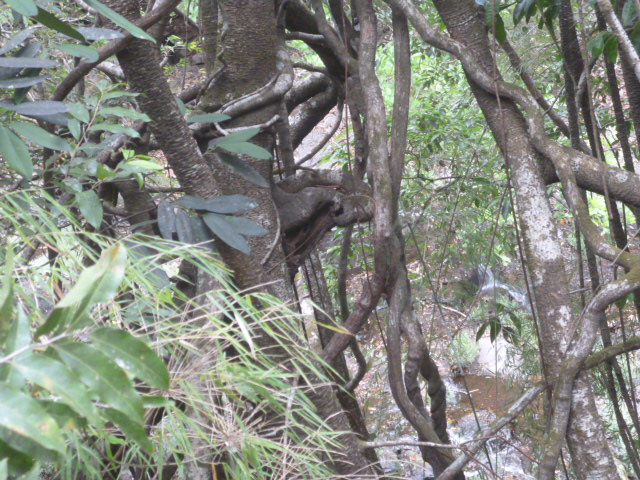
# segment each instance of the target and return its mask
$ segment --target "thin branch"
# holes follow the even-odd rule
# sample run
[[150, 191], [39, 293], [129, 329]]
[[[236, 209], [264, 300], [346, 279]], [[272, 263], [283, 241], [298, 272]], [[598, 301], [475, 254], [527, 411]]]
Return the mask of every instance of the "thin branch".
[[627, 338], [627, 341], [622, 343], [614, 344], [590, 355], [584, 363], [583, 368], [586, 369], [590, 369], [595, 367], [602, 363], [612, 359], [624, 353], [640, 349], [640, 337]]
[[488, 439], [494, 437], [500, 429], [519, 416], [524, 410], [541, 392], [545, 390], [545, 386], [541, 384], [537, 384], [526, 392], [516, 401], [511, 406], [503, 416], [497, 419], [481, 431], [471, 447], [459, 457], [438, 476], [438, 480], [450, 480], [454, 478], [458, 472], [460, 472], [468, 462], [472, 460], [473, 455], [481, 449]]
[[328, 142], [334, 135], [338, 129], [342, 121], [343, 112], [344, 108], [344, 104], [340, 103], [338, 107], [338, 114], [334, 124], [329, 132], [328, 131], [325, 135], [311, 151], [301, 159], [295, 163], [295, 166], [298, 167], [302, 165], [315, 156], [319, 151], [323, 149]]

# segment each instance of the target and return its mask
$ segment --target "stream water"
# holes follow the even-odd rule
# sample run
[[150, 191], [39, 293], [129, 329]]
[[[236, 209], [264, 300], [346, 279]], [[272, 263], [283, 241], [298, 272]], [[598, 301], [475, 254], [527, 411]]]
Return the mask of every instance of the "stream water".
[[[449, 369], [445, 359], [440, 371], [447, 386], [449, 433], [453, 444], [459, 444], [469, 441], [478, 435], [478, 426], [484, 427], [503, 414], [522, 391], [522, 387], [507, 380], [510, 374], [516, 372], [520, 359], [510, 350], [511, 346], [499, 335], [493, 343], [486, 332], [478, 342], [478, 354], [476, 360], [465, 369], [464, 375], [455, 376], [456, 369]], [[370, 369], [363, 381], [366, 385], [366, 398], [362, 398], [368, 425], [376, 440], [400, 442], [404, 441], [411, 442], [416, 440], [415, 431], [404, 418], [393, 400], [387, 384], [386, 358], [384, 354], [384, 346], [375, 330], [371, 329], [367, 336], [367, 349], [374, 354]], [[533, 480], [532, 462], [528, 457], [528, 446], [507, 428], [497, 437], [488, 441], [486, 449], [480, 452], [475, 463], [470, 463], [465, 470], [467, 479]], [[422, 461], [419, 450], [415, 447], [407, 445], [377, 449], [385, 471], [390, 478], [424, 480], [433, 478], [433, 473], [429, 465]], [[477, 293], [484, 299], [495, 295], [508, 296], [524, 310], [529, 310], [526, 290], [499, 280], [491, 269], [479, 267], [472, 282], [477, 286]], [[475, 339], [475, 332], [468, 331], [470, 337]], [[487, 473], [487, 467], [494, 471], [495, 475]], [[385, 315], [382, 308], [379, 313], [381, 317]]]

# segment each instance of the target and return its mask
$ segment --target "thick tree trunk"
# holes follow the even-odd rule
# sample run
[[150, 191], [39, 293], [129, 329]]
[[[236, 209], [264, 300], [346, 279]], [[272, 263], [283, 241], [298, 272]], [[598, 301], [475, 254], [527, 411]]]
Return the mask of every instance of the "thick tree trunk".
[[[487, 93], [470, 80], [472, 90], [486, 118], [510, 168], [515, 189], [520, 223], [522, 228], [527, 256], [527, 262], [533, 283], [533, 289], [542, 340], [542, 352], [546, 374], [551, 382], [559, 372], [568, 340], [566, 336], [574, 322], [563, 258], [553, 217], [546, 194], [544, 177], [552, 176], [553, 172], [541, 172], [539, 167], [549, 165], [534, 149], [530, 143], [524, 119], [515, 104]], [[576, 381], [573, 390], [572, 413], [567, 438], [576, 471], [580, 479], [619, 479], [613, 456], [609, 449], [601, 419], [597, 412], [588, 374], [582, 373]], [[472, 0], [450, 2], [443, 0], [433, 0], [452, 37], [473, 49], [475, 56], [488, 72], [496, 72], [483, 19], [479, 17], [476, 3]]]
[[[271, 233], [263, 237], [253, 237], [249, 240], [253, 254], [246, 255], [219, 242], [218, 247], [225, 262], [232, 268], [235, 282], [240, 289], [263, 289], [289, 303], [293, 297], [284, 255], [281, 245], [278, 215], [270, 188], [260, 189], [217, 162], [215, 158], [203, 158], [164, 78], [157, 47], [146, 41], [136, 39], [117, 56], [133, 90], [142, 94], [139, 99], [142, 110], [152, 118], [151, 129], [182, 185], [189, 194], [205, 198], [222, 194], [244, 194], [255, 199], [258, 206], [247, 216]], [[219, 4], [225, 26], [221, 44], [224, 70], [206, 96], [212, 103], [222, 104], [258, 89], [271, 81], [282, 69], [282, 57], [278, 57], [278, 41], [273, 0], [254, 0], [250, 9], [236, 1], [221, 0]], [[330, 461], [337, 472], [346, 475], [376, 476], [376, 472], [363, 454], [331, 387], [318, 381], [319, 385], [311, 385], [308, 394], [319, 414], [337, 434], [336, 440], [342, 443], [343, 450], [336, 453]], [[268, 120], [277, 112], [278, 102], [270, 102], [231, 122], [233, 127], [261, 124]], [[130, 19], [138, 18], [139, 13], [133, 4], [125, 0], [107, 0], [107, 5]], [[274, 344], [269, 335], [263, 334], [258, 341], [272, 353], [281, 357], [285, 366], [289, 354], [285, 349]], [[272, 172], [272, 160], [245, 159], [270, 183]], [[268, 131], [256, 137], [256, 142], [273, 151], [273, 134]]]

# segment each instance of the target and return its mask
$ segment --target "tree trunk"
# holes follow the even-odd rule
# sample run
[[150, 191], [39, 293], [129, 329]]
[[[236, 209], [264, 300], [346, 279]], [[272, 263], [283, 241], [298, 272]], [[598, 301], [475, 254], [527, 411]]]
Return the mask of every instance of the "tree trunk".
[[[486, 92], [470, 80], [471, 89], [510, 168], [515, 189], [520, 222], [525, 244], [527, 265], [533, 282], [533, 290], [540, 329], [543, 362], [548, 381], [552, 382], [562, 366], [563, 353], [567, 346], [567, 335], [575, 321], [570, 301], [563, 257], [553, 216], [546, 194], [545, 182], [540, 167], [547, 164], [530, 144], [524, 119], [515, 104]], [[576, 472], [580, 479], [619, 479], [617, 469], [607, 442], [602, 422], [597, 412], [588, 373], [582, 373], [574, 384], [571, 419], [567, 439]], [[483, 18], [479, 17], [476, 3], [471, 0], [453, 2], [433, 0], [452, 37], [473, 49], [475, 56], [488, 72], [496, 72]]]

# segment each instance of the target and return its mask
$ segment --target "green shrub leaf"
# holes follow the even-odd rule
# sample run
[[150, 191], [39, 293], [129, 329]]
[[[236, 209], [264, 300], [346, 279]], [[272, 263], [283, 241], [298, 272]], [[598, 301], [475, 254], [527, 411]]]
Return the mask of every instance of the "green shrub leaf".
[[179, 204], [187, 208], [225, 214], [233, 214], [244, 213], [257, 207], [256, 201], [249, 197], [242, 195], [232, 195], [215, 197], [207, 199], [197, 198], [199, 197], [185, 195], [178, 200]]
[[215, 235], [228, 245], [246, 254], [250, 254], [250, 247], [246, 240], [240, 235], [236, 231], [234, 227], [225, 216], [214, 213], [208, 213], [202, 216], [205, 223], [210, 230]]
[[209, 113], [207, 114], [200, 114], [191, 116], [187, 120], [188, 123], [215, 123], [225, 121], [230, 119], [231, 117], [227, 115], [219, 113]]
[[93, 48], [84, 45], [80, 45], [71, 43], [67, 43], [55, 47], [59, 50], [63, 52], [79, 58], [85, 58], [91, 63], [99, 61], [99, 54], [97, 50]]
[[33, 173], [33, 164], [27, 147], [21, 139], [11, 131], [4, 127], [0, 127], [0, 151], [11, 168], [26, 179], [30, 179]]
[[58, 426], [54, 419], [43, 410], [36, 400], [22, 392], [5, 385], [0, 390], [0, 438], [13, 448], [28, 455], [32, 455], [40, 459], [54, 459], [56, 453], [64, 454], [66, 450], [64, 439]]
[[120, 366], [136, 377], [150, 385], [162, 389], [168, 389], [170, 380], [168, 371], [164, 363], [144, 342], [125, 331], [112, 328], [104, 327], [91, 332], [90, 337], [97, 348], [106, 354]]
[[232, 169], [237, 174], [256, 185], [267, 189], [269, 186], [268, 182], [249, 164], [234, 155], [227, 154], [223, 152], [217, 152], [216, 155], [222, 163]]
[[65, 140], [58, 136], [53, 134], [31, 122], [14, 122], [10, 124], [10, 128], [15, 132], [19, 134], [23, 137], [37, 144], [50, 149], [58, 151], [70, 152], [72, 149], [71, 145]]
[[52, 358], [42, 355], [30, 354], [30, 355], [18, 357], [13, 365], [28, 381], [39, 386], [60, 397], [64, 403], [97, 426], [101, 426], [102, 422], [96, 408], [90, 400], [87, 390], [78, 380], [77, 376], [64, 364], [59, 362]]
[[38, 8], [34, 0], [5, 0], [6, 3], [14, 10], [20, 14], [26, 16], [35, 16], [38, 12]]
[[103, 209], [101, 201], [96, 192], [92, 190], [89, 190], [76, 194], [76, 200], [82, 214], [89, 224], [96, 229], [99, 229], [103, 216]]
[[132, 383], [123, 371], [107, 356], [97, 349], [87, 344], [75, 342], [69, 342], [54, 346], [57, 352], [66, 364], [77, 373], [83, 383], [88, 386], [91, 391], [96, 393], [101, 401], [113, 408], [118, 410], [136, 422], [142, 422], [143, 414], [143, 408], [142, 401], [133, 387]]

